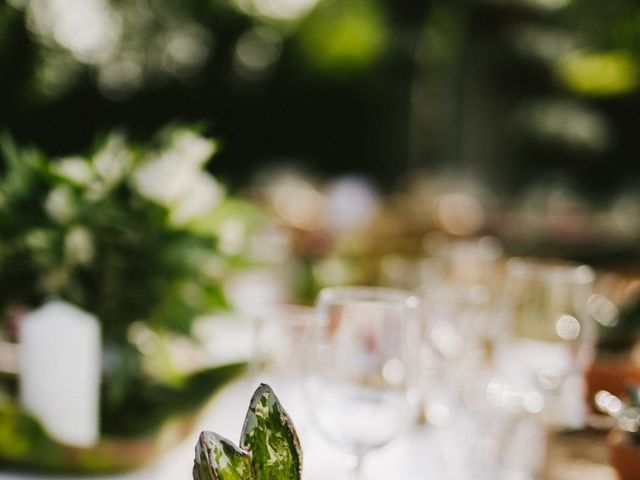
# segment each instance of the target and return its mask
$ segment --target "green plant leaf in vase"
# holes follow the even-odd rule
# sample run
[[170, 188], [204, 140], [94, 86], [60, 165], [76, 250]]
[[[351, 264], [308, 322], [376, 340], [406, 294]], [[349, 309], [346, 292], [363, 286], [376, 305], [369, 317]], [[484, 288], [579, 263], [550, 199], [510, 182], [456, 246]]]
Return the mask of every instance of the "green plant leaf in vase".
[[291, 419], [280, 403], [272, 389], [267, 384], [261, 384], [253, 395], [245, 420], [241, 434], [240, 447], [251, 453], [252, 464], [256, 480], [300, 480], [302, 471], [302, 453], [298, 437]]
[[194, 480], [252, 480], [254, 476], [252, 471], [251, 458], [248, 453], [240, 449], [232, 442], [221, 436], [212, 432], [202, 432], [196, 447], [196, 458], [194, 463], [193, 474]]

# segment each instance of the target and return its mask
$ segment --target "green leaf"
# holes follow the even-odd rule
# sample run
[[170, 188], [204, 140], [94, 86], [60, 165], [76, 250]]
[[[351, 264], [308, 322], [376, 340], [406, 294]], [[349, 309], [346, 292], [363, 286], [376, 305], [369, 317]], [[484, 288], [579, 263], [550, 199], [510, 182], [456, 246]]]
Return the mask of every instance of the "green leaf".
[[265, 384], [261, 384], [254, 394], [244, 423], [240, 441], [240, 447], [245, 450], [251, 452], [252, 463], [256, 480], [300, 480], [302, 471], [302, 452], [293, 422], [280, 403], [271, 388]]
[[254, 479], [252, 468], [250, 455], [225, 438], [213, 432], [202, 432], [196, 447], [196, 457], [194, 462], [193, 475], [193, 480], [250, 480]]
[[115, 350], [120, 357], [128, 360], [122, 366], [118, 365], [115, 371], [120, 377], [108, 376], [103, 386], [101, 416], [102, 433], [111, 436], [131, 436], [142, 437], [155, 434], [166, 419], [176, 416], [190, 415], [198, 411], [211, 396], [246, 369], [246, 363], [234, 363], [211, 368], [197, 372], [189, 376], [180, 387], [161, 384], [145, 375], [140, 369], [135, 357], [127, 357], [126, 350]]

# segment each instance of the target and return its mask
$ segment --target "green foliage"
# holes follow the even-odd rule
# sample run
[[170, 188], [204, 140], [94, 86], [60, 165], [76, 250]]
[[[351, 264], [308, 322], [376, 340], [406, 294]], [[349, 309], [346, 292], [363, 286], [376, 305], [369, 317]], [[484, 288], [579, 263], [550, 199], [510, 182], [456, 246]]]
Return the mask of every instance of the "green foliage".
[[390, 33], [383, 14], [377, 3], [363, 0], [347, 2], [335, 1], [324, 2], [307, 18], [299, 33], [299, 47], [305, 61], [317, 72], [339, 78], [363, 73], [370, 70], [386, 51]]
[[[18, 148], [5, 134], [0, 145], [6, 169], [0, 180], [0, 262], [0, 317], [13, 305], [37, 306], [50, 296], [63, 298], [95, 314], [104, 324], [103, 332], [107, 340], [123, 341], [132, 322], [143, 320], [158, 328], [188, 332], [193, 316], [226, 305], [220, 287], [224, 264], [217, 250], [217, 228], [206, 226], [206, 217], [223, 202], [223, 188], [202, 168], [216, 147], [214, 143], [183, 127], [164, 130], [152, 145], [141, 147], [128, 144], [120, 134], [109, 135], [92, 155], [85, 157], [69, 157], [50, 162], [38, 151]], [[214, 272], [208, 265], [223, 265]]]
[[20, 464], [29, 461], [31, 456], [34, 467], [40, 468], [47, 464], [54, 463], [54, 469], [61, 460], [55, 458], [60, 452], [49, 438], [41, 425], [35, 420], [20, 410], [17, 405], [2, 403], [0, 407], [0, 448], [3, 460], [15, 464]]
[[193, 472], [193, 480], [300, 480], [302, 473], [302, 451], [293, 423], [269, 385], [261, 384], [253, 395], [243, 428], [239, 448], [228, 440], [212, 432], [203, 432], [196, 447], [196, 455]]
[[569, 89], [580, 94], [598, 96], [625, 94], [630, 92], [638, 87], [638, 67], [633, 57], [625, 52], [588, 53], [582, 52], [576, 52], [560, 60], [557, 65], [558, 76]]
[[294, 480], [301, 477], [302, 465], [299, 441], [293, 423], [269, 386], [263, 384], [256, 390], [250, 404], [241, 435], [240, 446], [245, 450], [251, 452], [251, 457], [256, 479], [279, 479]]
[[[176, 367], [170, 352], [171, 338], [190, 334], [193, 318], [227, 306], [222, 287], [224, 276], [240, 267], [243, 251], [227, 254], [218, 247], [224, 223], [215, 221], [217, 209], [230, 212], [245, 236], [260, 215], [237, 199], [227, 199], [223, 188], [205, 168], [217, 145], [191, 128], [173, 126], [163, 129], [148, 145], [134, 145], [117, 131], [104, 137], [89, 155], [50, 159], [36, 149], [20, 148], [6, 134], [0, 138], [0, 241], [0, 337], [15, 340], [20, 313], [41, 305], [54, 296], [74, 304], [95, 315], [101, 323], [104, 346], [103, 385], [101, 399], [101, 434], [109, 436], [145, 436], [155, 431], [168, 417], [192, 412], [218, 388], [243, 369], [239, 364], [192, 373]], [[8, 389], [9, 381], [0, 377], [0, 388]]]
[[[152, 435], [163, 421], [171, 416], [188, 415], [198, 411], [212, 394], [217, 391], [228, 382], [243, 372], [246, 366], [243, 362], [202, 370], [186, 378], [184, 383], [178, 386], [168, 385], [139, 372], [131, 379], [129, 387], [120, 401], [105, 402], [101, 411], [102, 433], [106, 436], [117, 436], [138, 437]], [[114, 387], [106, 382], [103, 386], [103, 395], [107, 396]]]
[[193, 473], [194, 479], [205, 480], [241, 480], [253, 477], [251, 461], [251, 456], [247, 452], [240, 449], [230, 441], [215, 433], [211, 432], [202, 432], [198, 443], [196, 446], [196, 459]]
[[583, 48], [559, 56], [556, 63], [557, 77], [570, 91], [579, 95], [601, 97], [632, 94], [638, 90], [640, 64], [637, 59], [640, 48], [640, 13], [635, 2], [628, 0], [613, 0], [604, 4], [593, 0], [572, 1], [560, 16], [564, 24], [572, 30], [581, 43]]
[[[133, 393], [132, 406], [125, 411], [103, 411], [101, 421], [105, 424], [103, 440], [93, 448], [74, 448], [60, 444], [52, 440], [36, 420], [22, 411], [15, 402], [0, 399], [0, 462], [16, 467], [51, 472], [87, 472], [104, 473], [129, 469], [140, 464], [134, 449], [155, 448], [161, 420], [180, 415], [192, 415], [210, 395], [242, 371], [244, 365], [234, 364], [203, 371], [192, 377], [183, 389], [173, 389], [152, 383], [149, 378], [141, 378], [139, 388]], [[127, 445], [120, 442], [128, 442], [136, 447], [125, 453], [119, 452], [120, 447], [127, 450]], [[132, 435], [126, 440], [119, 436], [124, 434]], [[119, 435], [115, 440], [113, 434]]]

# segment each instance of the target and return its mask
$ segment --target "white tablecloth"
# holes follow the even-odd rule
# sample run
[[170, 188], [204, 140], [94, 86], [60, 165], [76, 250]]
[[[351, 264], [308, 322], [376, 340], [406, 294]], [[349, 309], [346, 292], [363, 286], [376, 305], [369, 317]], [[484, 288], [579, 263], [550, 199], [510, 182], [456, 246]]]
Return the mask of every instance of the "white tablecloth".
[[[501, 455], [501, 450], [508, 449], [516, 459], [507, 459], [507, 463], [520, 467], [521, 459], [541, 448], [531, 444], [530, 439], [519, 440], [509, 426], [505, 432], [499, 418], [477, 418], [465, 419], [463, 415], [455, 414], [441, 427], [418, 427], [381, 449], [370, 452], [366, 457], [363, 467], [363, 478], [367, 480], [389, 479], [418, 480], [426, 479], [455, 480], [528, 480], [509, 471], [501, 475], [491, 469], [492, 456]], [[203, 413], [196, 428], [186, 440], [154, 463], [139, 471], [115, 476], [85, 477], [85, 480], [190, 480], [195, 447], [200, 430], [213, 430], [237, 443], [251, 396], [257, 385], [245, 378], [231, 384], [218, 393]], [[300, 436], [304, 454], [304, 480], [338, 480], [349, 478], [345, 466], [345, 454], [324, 440], [311, 425], [305, 408], [292, 392], [299, 392], [299, 384], [293, 388], [262, 378], [272, 385], [283, 404], [293, 418]], [[239, 322], [235, 319], [226, 323], [217, 318], [215, 323], [204, 323], [202, 330], [210, 337], [207, 343], [220, 363], [249, 359], [252, 338], [250, 324]], [[66, 477], [37, 476], [0, 472], [0, 480], [47, 480]], [[225, 349], [225, 345], [234, 347]]]
[[[230, 385], [217, 395], [199, 420], [199, 425], [188, 439], [153, 464], [139, 471], [122, 475], [94, 477], [85, 477], [92, 480], [192, 480], [191, 471], [194, 455], [194, 447], [200, 430], [213, 430], [237, 442], [250, 397], [252, 388], [245, 379]], [[441, 440], [440, 435], [445, 432], [432, 429], [418, 433], [413, 432], [382, 449], [370, 453], [365, 461], [364, 470], [366, 479], [400, 479], [407, 480], [416, 479], [441, 478], [445, 472], [444, 465], [445, 459], [437, 447]], [[344, 465], [344, 455], [321, 438], [304, 418], [296, 420], [304, 450], [304, 480], [332, 479], [339, 480], [347, 477]], [[10, 473], [0, 473], [0, 480], [44, 480], [59, 479], [68, 477], [39, 476]]]

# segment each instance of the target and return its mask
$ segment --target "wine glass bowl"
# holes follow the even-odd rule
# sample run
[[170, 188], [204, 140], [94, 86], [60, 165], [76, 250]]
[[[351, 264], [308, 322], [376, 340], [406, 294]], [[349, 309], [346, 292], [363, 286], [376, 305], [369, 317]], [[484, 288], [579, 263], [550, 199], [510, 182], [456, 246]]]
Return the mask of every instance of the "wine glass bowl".
[[[534, 259], [513, 258], [507, 262], [506, 273], [505, 293], [502, 305], [502, 337], [498, 347], [499, 364], [523, 390], [538, 391], [546, 397], [548, 404], [552, 404], [570, 390], [581, 390], [581, 376], [589, 361], [594, 337], [594, 329], [586, 314], [586, 308], [594, 276], [592, 269], [585, 265], [545, 261]], [[563, 423], [563, 418], [553, 418], [552, 423]], [[553, 417], [562, 417], [563, 413], [549, 413]]]
[[419, 400], [417, 362], [420, 338], [419, 300], [410, 293], [397, 289], [365, 287], [334, 287], [323, 290], [319, 295], [316, 308], [316, 326], [309, 351], [305, 387], [313, 421], [325, 438], [350, 452], [353, 466], [359, 465], [362, 458], [369, 451], [383, 446], [401, 434], [415, 419]]
[[313, 307], [293, 304], [271, 304], [257, 307], [252, 311], [253, 319], [252, 354], [249, 369], [249, 376], [252, 388], [261, 383], [267, 383], [277, 391], [279, 398], [285, 402], [288, 410], [297, 420], [299, 431], [306, 412], [300, 385], [304, 372], [303, 367], [306, 346], [314, 323], [315, 311]]

